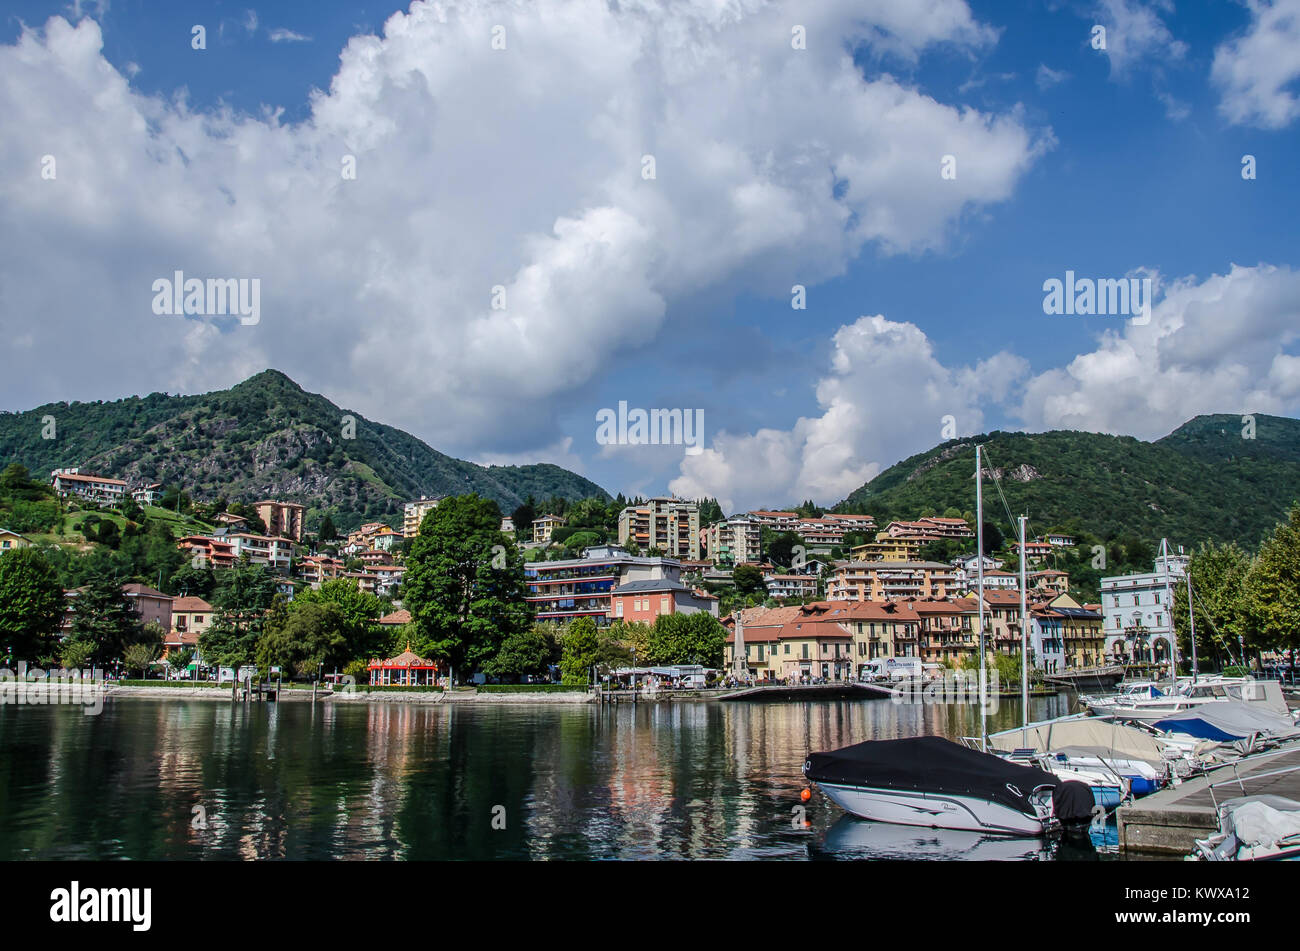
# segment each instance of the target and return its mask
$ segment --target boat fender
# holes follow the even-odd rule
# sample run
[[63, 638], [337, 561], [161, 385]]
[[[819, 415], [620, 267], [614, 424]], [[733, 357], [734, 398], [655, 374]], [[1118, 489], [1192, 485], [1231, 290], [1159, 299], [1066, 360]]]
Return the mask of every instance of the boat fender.
[[1052, 792], [1053, 814], [1064, 825], [1090, 823], [1093, 816], [1095, 799], [1091, 789], [1087, 784], [1077, 781], [1065, 781], [1056, 786]]

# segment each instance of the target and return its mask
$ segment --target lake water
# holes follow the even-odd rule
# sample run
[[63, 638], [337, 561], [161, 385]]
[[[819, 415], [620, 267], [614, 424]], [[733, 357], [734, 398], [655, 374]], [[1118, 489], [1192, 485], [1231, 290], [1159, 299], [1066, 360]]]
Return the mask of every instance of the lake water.
[[[804, 754], [860, 741], [931, 733], [953, 737], [978, 732], [978, 712], [974, 706], [900, 705], [887, 700], [584, 705], [231, 704], [227, 701], [111, 700], [98, 716], [85, 716], [77, 706], [0, 707], [0, 859], [368, 859], [925, 858], [1048, 858], [1042, 844], [876, 825], [852, 819], [817, 793], [798, 815]], [[1070, 712], [1064, 695], [1031, 701], [1034, 720]], [[989, 730], [1018, 724], [1019, 702], [1003, 702]]]

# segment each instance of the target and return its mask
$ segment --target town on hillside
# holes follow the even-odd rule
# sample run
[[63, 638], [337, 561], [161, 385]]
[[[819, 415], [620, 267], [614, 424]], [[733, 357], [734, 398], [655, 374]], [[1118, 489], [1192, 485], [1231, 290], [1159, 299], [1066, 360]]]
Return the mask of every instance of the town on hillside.
[[[400, 526], [371, 521], [341, 532], [306, 500], [195, 501], [176, 486], [141, 485], [75, 468], [55, 469], [46, 486], [15, 464], [4, 471], [0, 509], [24, 517], [23, 531], [0, 526], [0, 551], [38, 552], [59, 606], [45, 624], [28, 618], [20, 645], [6, 645], [9, 662], [86, 664], [145, 678], [234, 678], [240, 669], [285, 675], [347, 677], [362, 685], [415, 686], [449, 682], [585, 682], [651, 664], [676, 665], [748, 682], [793, 685], [871, 680], [890, 663], [969, 669], [979, 656], [978, 617], [985, 616], [985, 648], [996, 658], [1018, 657], [1024, 644], [1036, 678], [1117, 665], [1167, 666], [1175, 654], [1175, 596], [1192, 560], [1181, 547], [1160, 553], [1142, 541], [1101, 544], [1091, 536], [1048, 529], [1025, 543], [1022, 593], [1019, 544], [986, 522], [984, 562], [976, 558], [974, 516], [952, 509], [879, 525], [871, 514], [830, 512], [807, 503], [791, 511], [757, 510], [725, 516], [715, 501], [666, 498], [527, 501], [508, 515], [479, 497], [424, 497], [406, 502]], [[484, 643], [471, 643], [438, 588], [456, 568], [440, 569], [433, 535], [440, 532], [478, 546], [486, 571], [500, 578], [501, 628]], [[131, 618], [106, 638], [100, 613], [125, 606]], [[115, 605], [87, 594], [110, 574], [121, 595]], [[1202, 656], [1244, 660], [1236, 645], [1213, 640]], [[695, 615], [694, 635], [684, 641], [667, 634]], [[1123, 571], [1104, 573], [1107, 553]]]

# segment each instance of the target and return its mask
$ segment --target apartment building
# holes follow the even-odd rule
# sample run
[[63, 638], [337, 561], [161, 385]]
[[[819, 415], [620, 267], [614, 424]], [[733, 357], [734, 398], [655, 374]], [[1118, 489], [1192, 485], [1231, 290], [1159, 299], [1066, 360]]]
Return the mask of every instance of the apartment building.
[[57, 469], [52, 472], [52, 485], [56, 493], [64, 499], [73, 496], [98, 504], [116, 505], [121, 502], [125, 495], [127, 485], [126, 481], [94, 474], [82, 473], [76, 468], [69, 469]]
[[728, 564], [751, 563], [761, 561], [761, 525], [756, 520], [743, 516], [735, 516], [708, 526], [703, 532], [703, 555], [714, 564]]
[[840, 522], [836, 519], [822, 518], [801, 518], [795, 524], [793, 530], [807, 546], [823, 550], [841, 546], [844, 541], [844, 530]]
[[563, 623], [578, 617], [591, 617], [599, 627], [613, 621], [614, 609], [612, 594], [617, 587], [637, 581], [669, 582], [680, 585], [680, 565], [676, 560], [660, 557], [634, 556], [619, 546], [604, 545], [586, 548], [582, 558], [525, 563], [526, 598], [539, 621], [553, 621]]
[[368, 569], [369, 573], [373, 574], [376, 579], [375, 592], [380, 595], [390, 595], [402, 583], [405, 569], [403, 565], [377, 565]]
[[215, 569], [232, 567], [237, 559], [233, 543], [224, 537], [219, 537], [200, 535], [183, 536], [177, 540], [177, 546], [191, 557], [192, 564], [196, 567], [209, 567]]
[[290, 539], [294, 542], [302, 542], [304, 506], [296, 503], [287, 503], [270, 500], [263, 500], [254, 504], [254, 510], [265, 526], [269, 535]]
[[618, 524], [619, 545], [626, 546], [634, 542], [642, 551], [654, 548], [668, 558], [698, 560], [700, 556], [699, 523], [699, 507], [697, 503], [669, 497], [657, 497], [637, 505], [625, 507], [620, 514]]
[[342, 576], [344, 569], [344, 561], [325, 555], [307, 556], [299, 560], [296, 573], [314, 589], [318, 589], [325, 581]]
[[936, 562], [868, 562], [851, 560], [834, 563], [826, 587], [826, 598], [832, 601], [846, 600], [875, 601], [908, 598], [944, 598], [957, 593], [955, 570], [952, 566]]
[[778, 600], [783, 600], [797, 598], [816, 598], [818, 587], [818, 576], [809, 574], [780, 574], [770, 573], [763, 576], [769, 595]]
[[[979, 652], [979, 642], [976, 634], [979, 610], [977, 601], [973, 597], [950, 600], [910, 600], [903, 603], [900, 608], [906, 612], [915, 612], [919, 622], [920, 655], [925, 662], [947, 664], [958, 668], [966, 658]], [[986, 651], [991, 649], [991, 642], [985, 642]]]
[[912, 521], [896, 521], [889, 523], [884, 532], [888, 537], [927, 541], [948, 538], [962, 539], [974, 537], [975, 534], [964, 519], [958, 518], [925, 517]]
[[757, 522], [760, 526], [779, 531], [792, 530], [798, 519], [797, 513], [785, 511], [763, 511], [746, 512], [748, 518]]
[[916, 559], [924, 542], [908, 538], [892, 537], [882, 531], [877, 536], [876, 541], [854, 546], [851, 550], [852, 560], [867, 561], [909, 562]]
[[1167, 557], [1157, 556], [1152, 572], [1106, 577], [1101, 578], [1101, 600], [1107, 656], [1123, 662], [1145, 661], [1156, 662], [1171, 659], [1172, 653], [1171, 600], [1176, 586], [1183, 583], [1189, 558], [1181, 554]]
[[418, 500], [405, 503], [404, 508], [402, 535], [407, 538], [412, 538], [418, 535], [420, 526], [427, 513], [435, 508], [445, 496], [431, 497], [422, 497]]
[[246, 533], [230, 533], [224, 537], [233, 547], [233, 551], [236, 559], [247, 557], [252, 564], [265, 564], [274, 570], [287, 573], [290, 569], [292, 561], [293, 543], [288, 537], [268, 537]]

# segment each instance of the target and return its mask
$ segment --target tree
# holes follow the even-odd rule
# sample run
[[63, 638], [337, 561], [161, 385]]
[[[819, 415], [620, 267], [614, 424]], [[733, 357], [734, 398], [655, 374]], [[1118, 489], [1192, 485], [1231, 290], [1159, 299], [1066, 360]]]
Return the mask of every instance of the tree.
[[73, 600], [71, 639], [90, 645], [89, 661], [100, 666], [120, 658], [125, 645], [139, 640], [141, 632], [140, 619], [116, 579], [102, 575], [93, 578]]
[[[1211, 541], [1203, 543], [1193, 555], [1188, 567], [1193, 589], [1198, 655], [1203, 660], [1214, 654], [1218, 659], [1236, 654], [1247, 632], [1243, 585], [1251, 565], [1250, 556], [1234, 543], [1218, 545]], [[1187, 607], [1187, 586], [1184, 582], [1174, 585], [1174, 617], [1182, 654], [1190, 659], [1190, 630]]]
[[370, 659], [386, 647], [384, 632], [378, 630], [377, 620], [385, 611], [385, 604], [379, 597], [360, 589], [358, 580], [354, 578], [335, 578], [325, 581], [317, 591], [309, 588], [299, 593], [289, 605], [290, 613], [294, 612], [309, 604], [333, 604], [339, 608], [344, 622], [343, 631], [346, 641], [346, 659]]
[[517, 532], [523, 532], [525, 538], [531, 537], [533, 519], [537, 518], [535, 502], [531, 494], [527, 500], [515, 509], [511, 517], [512, 522]]
[[169, 665], [178, 676], [187, 669], [193, 661], [195, 654], [193, 648], [187, 647], [183, 647], [169, 652], [166, 659]]
[[650, 634], [646, 662], [653, 664], [701, 664], [708, 667], [720, 667], [723, 659], [727, 630], [708, 612], [696, 612], [691, 614], [667, 614], [657, 617]]
[[327, 601], [305, 603], [267, 619], [265, 631], [257, 641], [255, 656], [258, 668], [265, 676], [274, 665], [302, 676], [315, 675], [320, 668], [346, 665], [348, 620], [339, 604]]
[[263, 631], [266, 613], [276, 601], [277, 592], [275, 580], [264, 566], [243, 562], [223, 571], [212, 599], [215, 610], [212, 625], [200, 635], [200, 652], [210, 664], [237, 668], [253, 661], [257, 641]]
[[495, 677], [513, 678], [529, 674], [544, 673], [555, 660], [558, 650], [558, 644], [543, 625], [535, 625], [527, 629], [514, 632], [505, 639], [496, 655], [483, 666], [484, 672]]
[[498, 653], [505, 638], [530, 626], [522, 561], [514, 544], [500, 532], [500, 514], [495, 502], [474, 494], [451, 497], [429, 512], [410, 548], [403, 584], [403, 600], [419, 632], [420, 651], [449, 661], [456, 671], [476, 670]]
[[329, 514], [325, 514], [322, 519], [318, 532], [318, 537], [320, 541], [330, 541], [336, 539], [338, 536], [337, 530]]
[[753, 565], [743, 564], [736, 567], [733, 571], [733, 582], [738, 593], [743, 595], [754, 593], [766, 593], [766, 585], [761, 570]]
[[158, 649], [149, 643], [137, 643], [126, 646], [123, 652], [123, 665], [129, 671], [139, 671], [143, 678], [146, 674], [148, 669], [159, 656]]
[[[57, 573], [41, 551], [26, 546], [0, 554], [0, 644], [10, 664], [19, 659], [35, 661], [55, 646], [57, 633], [64, 616], [64, 597]], [[14, 469], [12, 465], [5, 470], [5, 477]]]
[[770, 540], [764, 539], [768, 559], [775, 564], [788, 567], [793, 565], [795, 547], [803, 543], [796, 533], [789, 531], [777, 533], [765, 528], [761, 531], [761, 535], [766, 535]]
[[568, 625], [562, 639], [562, 653], [560, 665], [563, 683], [573, 685], [584, 685], [588, 683], [588, 670], [596, 664], [600, 646], [595, 623], [590, 617], [582, 617], [574, 620]]
[[1293, 651], [1300, 647], [1300, 504], [1291, 507], [1287, 521], [1280, 523], [1262, 545], [1243, 582], [1244, 611], [1249, 624], [1251, 646], [1262, 649]]
[[94, 652], [94, 645], [90, 642], [69, 639], [62, 644], [59, 654], [59, 662], [63, 668], [70, 670], [78, 670], [90, 663]]

